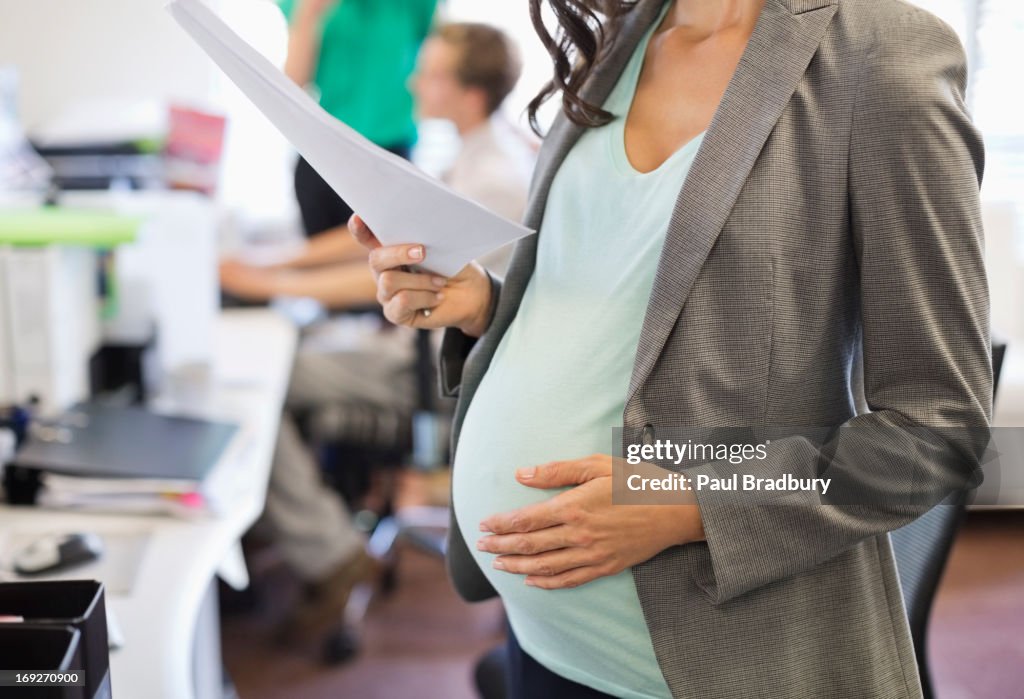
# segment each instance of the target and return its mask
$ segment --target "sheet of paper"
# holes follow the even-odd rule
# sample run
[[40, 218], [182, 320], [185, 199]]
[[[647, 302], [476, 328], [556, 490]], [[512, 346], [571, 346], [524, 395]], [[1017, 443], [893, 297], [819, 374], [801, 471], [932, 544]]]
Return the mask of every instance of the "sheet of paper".
[[325, 112], [313, 99], [243, 40], [199, 0], [173, 0], [166, 7], [174, 18], [242, 91], [261, 110], [323, 178], [367, 223], [383, 244], [423, 243], [428, 251], [422, 268], [451, 276], [472, 260], [532, 232], [461, 196], [401, 158], [383, 150]]

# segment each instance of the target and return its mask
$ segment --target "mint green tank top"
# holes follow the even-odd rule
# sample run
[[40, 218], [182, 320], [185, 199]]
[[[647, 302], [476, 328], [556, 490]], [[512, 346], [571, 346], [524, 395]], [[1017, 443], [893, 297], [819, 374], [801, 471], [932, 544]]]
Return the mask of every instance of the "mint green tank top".
[[704, 134], [684, 145], [656, 170], [643, 174], [632, 168], [625, 151], [624, 124], [655, 23], [636, 50], [604, 107], [618, 117], [607, 126], [588, 130], [572, 148], [552, 183], [538, 244], [536, 266], [514, 320], [502, 338], [466, 413], [456, 450], [453, 474], [453, 505], [460, 530], [483, 571], [503, 599], [511, 625], [524, 651], [556, 674], [614, 696], [647, 699], [671, 697], [657, 662], [630, 570], [571, 589], [550, 591], [525, 586], [522, 576], [496, 571], [492, 566], [493, 556], [476, 550], [479, 522], [488, 516], [544, 500], [561, 492], [530, 489], [515, 482], [516, 468], [611, 451], [613, 426], [621, 426], [626, 394], [653, 280], [673, 207]]

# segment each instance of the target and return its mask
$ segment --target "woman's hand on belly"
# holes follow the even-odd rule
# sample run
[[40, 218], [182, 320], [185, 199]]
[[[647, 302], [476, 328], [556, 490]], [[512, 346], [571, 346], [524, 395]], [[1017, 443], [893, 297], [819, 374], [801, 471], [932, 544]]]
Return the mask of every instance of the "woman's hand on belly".
[[534, 488], [551, 489], [575, 486], [543, 502], [491, 516], [481, 522], [480, 530], [489, 533], [478, 541], [477, 549], [498, 555], [493, 564], [495, 568], [508, 573], [526, 575], [525, 584], [545, 589], [572, 588], [605, 576], [611, 576], [653, 557], [667, 548], [705, 539], [697, 504], [665, 505], [614, 505], [612, 499], [612, 456], [596, 454], [581, 459], [553, 462], [539, 466], [519, 469], [515, 477], [520, 484]]

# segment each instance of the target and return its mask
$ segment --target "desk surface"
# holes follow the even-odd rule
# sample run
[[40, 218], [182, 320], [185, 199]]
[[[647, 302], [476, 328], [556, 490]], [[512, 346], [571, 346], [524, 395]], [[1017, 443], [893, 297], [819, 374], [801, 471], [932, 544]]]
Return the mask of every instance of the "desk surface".
[[238, 587], [248, 582], [237, 542], [262, 512], [280, 414], [296, 346], [296, 331], [287, 321], [269, 310], [223, 312], [217, 323], [215, 359], [211, 368], [173, 381], [157, 404], [160, 408], [239, 423], [242, 428], [211, 475], [213, 491], [227, 504], [218, 518], [193, 521], [165, 517], [80, 514], [0, 506], [0, 531], [94, 531], [102, 533], [148, 532], [149, 539], [129, 596], [109, 595], [107, 599], [123, 632], [125, 647], [111, 653], [112, 683], [115, 696], [178, 699], [193, 698], [192, 645], [194, 627], [201, 604], [215, 573]]

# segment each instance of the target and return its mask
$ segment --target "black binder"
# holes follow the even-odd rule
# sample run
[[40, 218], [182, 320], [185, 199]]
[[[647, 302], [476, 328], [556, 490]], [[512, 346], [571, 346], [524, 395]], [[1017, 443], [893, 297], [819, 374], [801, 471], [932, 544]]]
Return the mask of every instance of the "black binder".
[[5, 484], [8, 500], [14, 504], [34, 504], [41, 472], [92, 478], [173, 480], [201, 484], [238, 430], [235, 424], [159, 414], [137, 407], [114, 407], [98, 404], [84, 404], [69, 411], [60, 418], [35, 429], [16, 454], [5, 475]]

